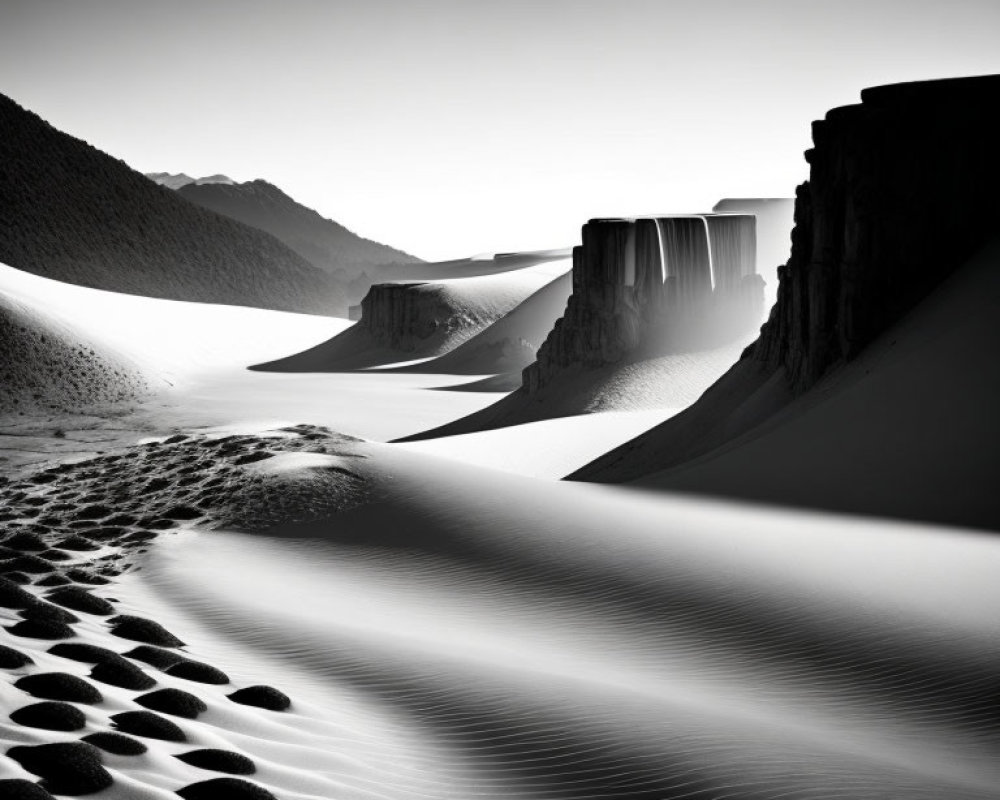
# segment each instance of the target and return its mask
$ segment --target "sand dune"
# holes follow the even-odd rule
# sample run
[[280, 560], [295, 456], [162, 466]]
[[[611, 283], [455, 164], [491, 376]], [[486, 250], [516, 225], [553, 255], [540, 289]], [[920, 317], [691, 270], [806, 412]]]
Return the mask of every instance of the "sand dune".
[[92, 336], [86, 328], [74, 323], [73, 319], [52, 311], [41, 298], [24, 297], [5, 286], [0, 273], [0, 411], [28, 413], [40, 408], [71, 409], [79, 411], [89, 406], [136, 399], [150, 392], [157, 381], [124, 353]]
[[994, 348], [1000, 337], [994, 299], [1000, 294], [1000, 244], [993, 243], [947, 281], [898, 324], [882, 335], [861, 357], [834, 373], [807, 394], [792, 400], [779, 376], [765, 376], [743, 361], [710, 390], [698, 405], [575, 473], [578, 479], [612, 481], [642, 478], [643, 485], [831, 509], [992, 528], [1000, 528], [1000, 500], [991, 488], [993, 476], [1000, 474], [1000, 426], [993, 411], [1000, 402], [1000, 376]]
[[556, 320], [562, 313], [571, 290], [571, 275], [567, 272], [550, 282], [525, 299], [501, 318], [444, 355], [424, 363], [404, 369], [411, 371], [421, 371], [463, 375], [481, 375], [512, 374], [520, 384], [520, 370], [534, 360], [535, 354]]
[[439, 280], [432, 283], [386, 284], [372, 287], [363, 304], [363, 316], [357, 325], [332, 339], [302, 352], [272, 362], [256, 365], [254, 369], [285, 372], [347, 371], [438, 356], [451, 351], [510, 312], [531, 295], [566, 269], [564, 261], [535, 260], [524, 266], [495, 274]]
[[[519, 385], [509, 395], [474, 413], [441, 426], [411, 435], [399, 441], [413, 441], [468, 434], [570, 416], [607, 411], [633, 411], [655, 409], [669, 409], [675, 412], [691, 404], [729, 368], [738, 357], [746, 342], [707, 351], [675, 354], [605, 366], [593, 369], [578, 368], [565, 370], [558, 381], [529, 396]], [[488, 379], [478, 386], [468, 387], [488, 391], [502, 390], [506, 385]], [[458, 391], [467, 388], [463, 384], [449, 387]]]
[[[280, 526], [255, 539], [225, 534], [180, 536], [147, 555], [145, 589], [129, 583], [137, 598], [152, 588], [159, 612], [186, 635], [190, 625], [226, 637], [215, 661], [242, 648], [297, 675], [293, 687], [344, 708], [338, 719], [380, 721], [392, 710], [395, 740], [433, 753], [435, 766], [403, 795], [481, 797], [994, 798], [998, 717], [992, 699], [1000, 637], [994, 613], [1000, 549], [991, 539], [945, 530], [920, 530], [871, 521], [855, 526], [835, 518], [699, 503], [624, 489], [535, 482], [370, 445], [357, 465], [379, 501], [313, 524]], [[380, 793], [399, 791], [400, 773], [390, 768]]]
[[95, 343], [102, 351], [115, 353], [133, 363], [135, 369], [158, 380], [160, 386], [184, 384], [202, 375], [243, 368], [254, 360], [275, 356], [291, 347], [301, 346], [349, 327], [347, 320], [250, 308], [148, 298], [79, 286], [34, 275], [0, 264], [0, 295], [32, 311], [36, 318], [63, 323], [71, 340]]
[[[0, 690], [11, 717], [0, 722], [3, 751], [116, 731], [147, 747], [141, 756], [83, 749], [111, 781], [101, 797], [166, 799], [219, 776], [219, 763], [254, 767], [233, 777], [283, 800], [329, 798], [797, 798], [995, 798], [1000, 721], [995, 704], [1000, 637], [997, 616], [1000, 546], [990, 538], [953, 530], [686, 499], [661, 491], [531, 479], [460, 462], [463, 437], [399, 446], [357, 441], [315, 426], [246, 427], [161, 437], [79, 462], [26, 471], [3, 488], [4, 575], [24, 578], [28, 601], [1, 582], [2, 645], [33, 660], [3, 671]], [[420, 426], [424, 400], [442, 416], [482, 394], [426, 391], [448, 377], [378, 372], [289, 376], [245, 371], [241, 359], [317, 333], [297, 316], [209, 307], [172, 341], [161, 341], [187, 305], [111, 295], [106, 306], [81, 301], [80, 287], [44, 287], [36, 277], [0, 270], [3, 285], [43, 296], [102, 341], [128, 346], [107, 320], [117, 312], [135, 321], [134, 353], [146, 353], [142, 366], [178, 380], [169, 405], [155, 408], [156, 425], [173, 430], [198, 414], [247, 421], [275, 415], [316, 415], [372, 437]], [[577, 417], [562, 435], [556, 420], [481, 435], [467, 449], [494, 451], [480, 463], [552, 477], [560, 464], [544, 455], [572, 437], [560, 457], [584, 458], [669, 409], [645, 417], [610, 414]], [[917, 346], [900, 335], [882, 365], [921, 363], [932, 350], [944, 358], [968, 331], [988, 332], [974, 303], [960, 326], [927, 327]], [[159, 645], [183, 665], [151, 664], [115, 614], [153, 620], [184, 645]], [[27, 691], [64, 672], [57, 685], [99, 690], [100, 701], [46, 700]], [[231, 696], [262, 684], [290, 699], [284, 712], [247, 705]], [[77, 621], [55, 623], [61, 580], [92, 610], [110, 602], [113, 615], [70, 608]], [[181, 729], [185, 742], [155, 738], [146, 710]], [[3, 779], [38, 780], [21, 762], [5, 758]], [[44, 718], [43, 711], [75, 730], [53, 731], [19, 722]], [[67, 780], [64, 761], [50, 761], [48, 781]], [[66, 654], [83, 652], [109, 662], [102, 670]], [[50, 651], [59, 642], [105, 649]], [[68, 639], [40, 639], [49, 622]], [[41, 702], [63, 703], [67, 708], [23, 710]], [[133, 687], [106, 683], [109, 670]], [[213, 320], [228, 331], [208, 339]], [[211, 770], [178, 758], [209, 759]]]

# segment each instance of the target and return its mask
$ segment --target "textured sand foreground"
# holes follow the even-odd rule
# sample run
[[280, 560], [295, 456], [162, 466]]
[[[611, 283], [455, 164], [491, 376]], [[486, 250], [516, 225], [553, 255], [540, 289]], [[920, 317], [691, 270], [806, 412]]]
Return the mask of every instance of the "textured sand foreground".
[[[997, 575], [1000, 546], [990, 537], [955, 531], [688, 501], [613, 487], [541, 482], [353, 439], [310, 425], [283, 429], [170, 437], [30, 474], [4, 487], [3, 657], [5, 779], [37, 780], [63, 794], [98, 788], [107, 797], [372, 797], [730, 797], [995, 798], [998, 723], [995, 699], [1000, 648]], [[76, 749], [53, 759], [29, 748], [71, 742]]]

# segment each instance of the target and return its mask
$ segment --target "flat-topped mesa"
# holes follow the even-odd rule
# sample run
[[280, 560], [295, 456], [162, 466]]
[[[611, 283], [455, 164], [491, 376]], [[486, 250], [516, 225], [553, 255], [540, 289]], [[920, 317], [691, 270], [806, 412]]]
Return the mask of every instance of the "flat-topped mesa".
[[573, 290], [564, 313], [538, 351], [536, 361], [524, 370], [522, 384], [530, 395], [546, 384], [554, 373], [575, 365], [592, 368], [626, 359], [700, 350], [720, 346], [757, 327], [763, 316], [763, 279], [756, 273], [756, 228], [753, 214], [690, 214], [652, 217], [591, 219], [582, 229], [582, 244], [573, 250]]
[[783, 368], [794, 390], [805, 391], [838, 364], [849, 361], [1000, 231], [1000, 167], [996, 140], [1000, 75], [875, 87], [861, 92], [862, 103], [835, 109], [813, 125], [814, 147], [805, 154], [810, 165], [810, 179], [797, 189], [791, 259], [780, 269], [777, 301], [759, 339], [746, 355], [772, 369]]
[[413, 349], [415, 342], [428, 338], [442, 325], [446, 325], [449, 317], [453, 312], [437, 301], [436, 293], [418, 291], [427, 284], [418, 283], [389, 283], [373, 285], [362, 300], [359, 324], [369, 331], [374, 341], [382, 346], [403, 350]]

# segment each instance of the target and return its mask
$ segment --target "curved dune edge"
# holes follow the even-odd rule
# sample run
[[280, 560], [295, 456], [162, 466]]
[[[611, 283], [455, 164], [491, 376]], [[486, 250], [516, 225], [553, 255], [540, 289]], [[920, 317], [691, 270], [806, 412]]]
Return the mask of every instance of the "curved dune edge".
[[[238, 777], [280, 798], [355, 797], [692, 797], [764, 797], [988, 798], [1000, 777], [995, 757], [1000, 725], [994, 702], [1000, 635], [995, 615], [1000, 546], [989, 538], [951, 531], [702, 504], [627, 489], [529, 480], [351, 439], [311, 425], [255, 433], [176, 435], [82, 462], [43, 469], [5, 486], [4, 547], [0, 642], [35, 662], [1, 670], [0, 691], [12, 712], [44, 700], [27, 693], [23, 677], [62, 671], [102, 694], [97, 703], [49, 698], [81, 710], [85, 727], [64, 733], [2, 722], [3, 748], [73, 741], [101, 732], [121, 732], [148, 747], [143, 755], [94, 755], [112, 781], [107, 796], [164, 798], [222, 774], [176, 758], [200, 750], [226, 751], [189, 760], [256, 768]], [[291, 698], [287, 711], [247, 707], [228, 696], [263, 683]], [[52, 645], [82, 645], [113, 650], [101, 672]], [[11, 765], [17, 778], [37, 778]]]
[[[394, 774], [408, 789], [420, 786], [424, 754], [419, 747], [401, 743], [391, 720], [336, 717], [307, 691], [282, 690], [282, 669], [251, 651], [223, 656], [187, 638], [198, 627], [169, 614], [151, 618], [153, 599], [141, 591], [147, 551], [165, 539], [221, 527], [250, 530], [279, 523], [315, 520], [365, 500], [367, 483], [350, 465], [361, 457], [357, 441], [309, 425], [254, 434], [174, 435], [89, 460], [42, 469], [0, 487], [4, 503], [0, 573], [0, 695], [10, 716], [0, 721], [3, 779], [39, 783], [56, 794], [78, 794], [103, 789], [101, 797], [130, 798], [218, 796], [223, 778], [235, 796], [295, 798], [380, 796]], [[76, 748], [50, 753], [45, 747]]]

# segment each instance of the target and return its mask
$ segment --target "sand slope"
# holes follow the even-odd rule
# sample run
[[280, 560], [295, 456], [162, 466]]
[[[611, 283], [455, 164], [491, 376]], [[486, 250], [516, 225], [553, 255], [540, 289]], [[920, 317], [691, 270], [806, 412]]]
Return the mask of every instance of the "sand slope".
[[374, 321], [363, 318], [350, 330], [308, 350], [273, 362], [257, 365], [254, 369], [287, 372], [345, 371], [438, 356], [451, 351], [510, 312], [562, 270], [559, 262], [548, 263], [533, 261], [530, 266], [493, 274], [457, 278], [417, 284], [394, 284], [406, 293], [408, 329], [400, 330], [396, 319], [389, 319], [389, 310]]
[[995, 356], [1000, 327], [995, 311], [1000, 292], [1000, 244], [994, 243], [959, 271], [898, 324], [881, 336], [864, 354], [800, 398], [790, 399], [779, 376], [762, 375], [749, 364], [740, 364], [686, 412], [580, 470], [572, 477], [584, 480], [619, 481], [642, 477], [643, 485], [859, 512], [1000, 528], [1000, 500], [991, 487], [1000, 471], [1000, 426], [994, 410], [1000, 405], [1000, 370]]
[[[143, 567], [173, 625], [186, 632], [193, 621], [227, 640], [298, 668], [304, 685], [339, 693], [346, 710], [392, 708], [398, 717], [395, 732], [436, 753], [435, 770], [403, 795], [556, 798], [980, 798], [995, 797], [998, 722], [991, 692], [1000, 651], [995, 574], [1000, 551], [994, 540], [960, 533], [692, 502], [620, 488], [531, 481], [371, 445], [357, 464], [377, 501], [315, 523], [279, 527], [256, 539], [226, 535], [178, 537], [152, 551]], [[386, 776], [386, 795], [399, 791], [397, 772]]]
[[535, 353], [556, 320], [562, 313], [571, 290], [571, 275], [567, 272], [536, 291], [504, 316], [446, 354], [426, 363], [407, 368], [412, 371], [425, 371], [461, 375], [493, 375], [505, 373], [514, 374], [519, 384], [521, 369], [534, 360]]
[[43, 293], [18, 291], [21, 283], [40, 284], [51, 283], [0, 265], [0, 412], [28, 413], [41, 408], [80, 411], [89, 406], [136, 399], [165, 384], [116, 347], [96, 337], [71, 314], [61, 313], [47, 302]]
[[[581, 414], [609, 411], [634, 411], [661, 408], [675, 412], [691, 404], [733, 364], [746, 343], [741, 343], [708, 351], [676, 354], [589, 369], [580, 368], [564, 370], [554, 382], [533, 395], [529, 395], [520, 387], [492, 405], [439, 427], [414, 434], [399, 441], [412, 441], [471, 433]], [[495, 392], [505, 387], [487, 379], [478, 385], [448, 387], [455, 390], [472, 389]]]

